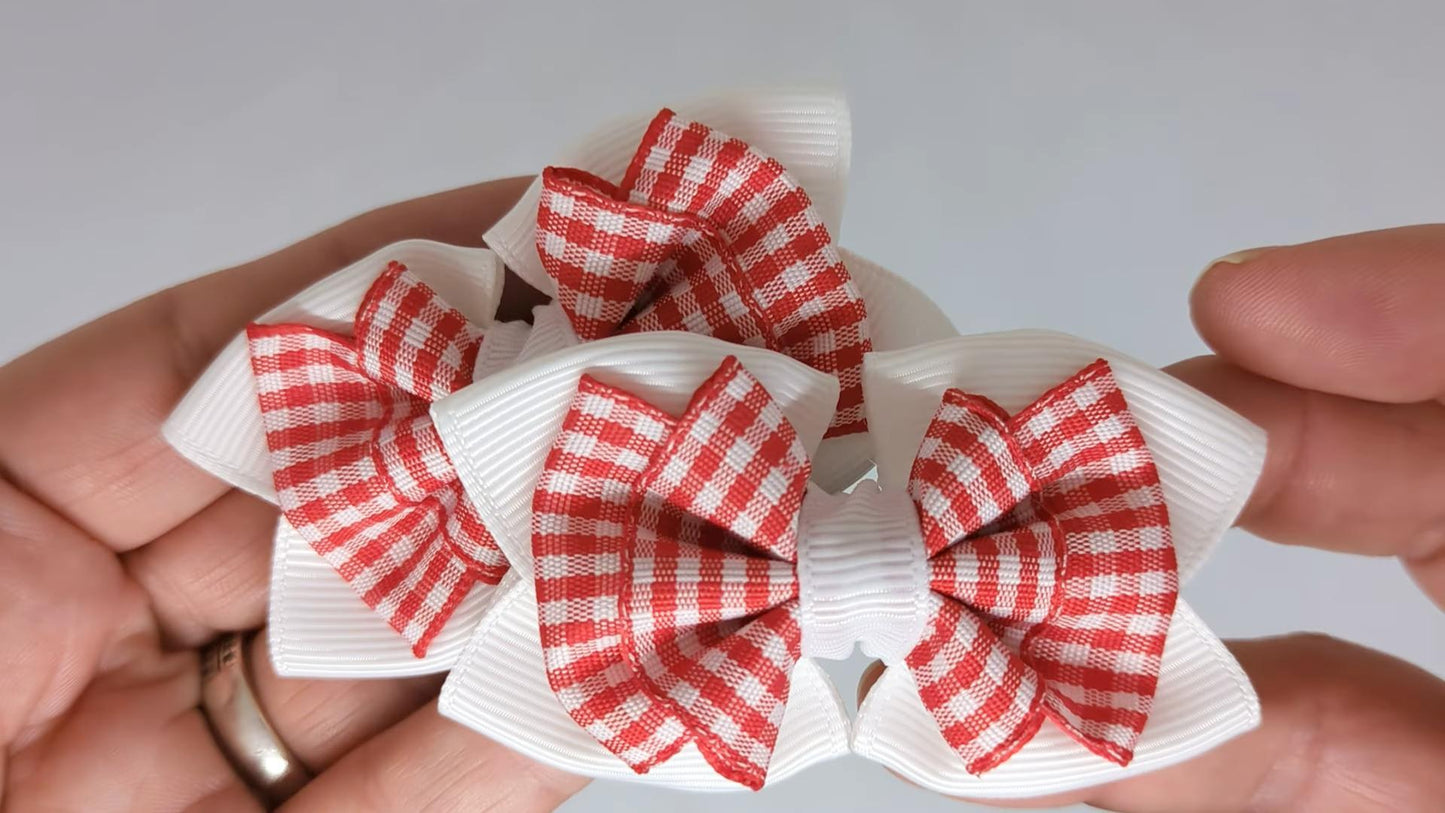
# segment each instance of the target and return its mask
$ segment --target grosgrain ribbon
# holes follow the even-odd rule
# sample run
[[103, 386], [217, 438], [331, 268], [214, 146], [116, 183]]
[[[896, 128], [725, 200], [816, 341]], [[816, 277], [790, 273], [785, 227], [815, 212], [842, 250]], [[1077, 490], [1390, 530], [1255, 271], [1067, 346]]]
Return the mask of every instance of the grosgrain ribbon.
[[428, 414], [430, 403], [470, 383], [483, 334], [401, 264], [392, 261], [367, 292], [356, 315], [353, 338], [298, 324], [250, 325], [246, 333], [278, 501], [285, 518], [373, 610], [409, 641], [419, 658], [476, 581], [497, 584], [508, 568], [504, 557], [465, 494]]
[[[764, 784], [802, 642], [798, 600], [798, 523], [809, 472], [808, 456], [778, 405], [735, 358], [728, 358], [676, 419], [627, 392], [584, 376], [545, 464], [532, 507], [539, 629], [549, 683], [572, 718], [637, 772], [645, 772], [693, 742], [717, 772], [750, 788]], [[1106, 362], [1098, 360], [1010, 419], [987, 400], [949, 389], [920, 450], [909, 486], [931, 572], [930, 624], [906, 659], [943, 736], [973, 773], [990, 770], [1033, 736], [1045, 715], [1097, 754], [1126, 765], [1147, 717], [1177, 588], [1166, 510], [1153, 464]]]

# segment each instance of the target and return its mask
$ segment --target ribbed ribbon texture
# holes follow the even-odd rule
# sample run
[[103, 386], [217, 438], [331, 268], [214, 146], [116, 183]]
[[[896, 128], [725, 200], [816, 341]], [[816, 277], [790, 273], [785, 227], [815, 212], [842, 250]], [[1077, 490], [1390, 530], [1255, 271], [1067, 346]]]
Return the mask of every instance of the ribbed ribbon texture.
[[[778, 404], [735, 358], [728, 358], [698, 390], [681, 418], [674, 418], [635, 396], [584, 375], [545, 465], [533, 503], [533, 547], [541, 642], [550, 686], [573, 719], [640, 774], [693, 742], [717, 772], [751, 788], [763, 786], [786, 706], [791, 672], [800, 655], [797, 562], [799, 518], [810, 468], [806, 452]], [[1107, 364], [1098, 360], [1012, 418], [987, 399], [950, 389], [943, 397], [912, 470], [909, 492], [920, 519], [931, 575], [931, 620], [906, 661], [943, 736], [972, 772], [981, 773], [1010, 757], [1048, 716], [1090, 750], [1126, 764], [1147, 718], [1178, 583], [1158, 475]]]
[[543, 267], [556, 284], [557, 301], [584, 342], [623, 332], [682, 330], [781, 352], [840, 379], [841, 393], [829, 436], [863, 432], [862, 356], [871, 349], [864, 302], [807, 193], [779, 163], [738, 140], [664, 110], [652, 122], [619, 186], [578, 169], [546, 168], [537, 215], [536, 243]]
[[466, 496], [429, 416], [430, 403], [470, 383], [483, 333], [402, 265], [392, 261], [366, 293], [357, 312], [353, 336], [342, 336], [301, 324], [251, 325], [246, 331], [278, 501], [285, 519], [420, 656], [476, 581], [496, 584], [508, 569], [504, 557]]

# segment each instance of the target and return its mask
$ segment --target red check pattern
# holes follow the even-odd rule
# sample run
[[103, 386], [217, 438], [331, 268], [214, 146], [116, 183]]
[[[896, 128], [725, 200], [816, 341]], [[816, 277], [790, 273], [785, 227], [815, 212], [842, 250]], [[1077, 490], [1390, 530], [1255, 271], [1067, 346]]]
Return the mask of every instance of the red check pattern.
[[627, 393], [584, 377], [548, 459], [534, 499], [533, 540], [542, 646], [550, 685], [573, 719], [641, 774], [692, 742], [719, 773], [752, 788], [762, 787], [786, 704], [791, 672], [800, 654], [796, 580], [797, 519], [811, 466], [795, 433], [765, 389], [732, 357], [698, 391], [682, 417], [675, 419]]
[[986, 399], [949, 390], [926, 434], [910, 478], [910, 489], [921, 518], [938, 615], [906, 660], [923, 698], [947, 740], [976, 774], [1000, 764], [1033, 736], [1046, 716], [1091, 751], [1120, 764], [1128, 764], [1149, 714], [1179, 583], [1167, 512], [1154, 463], [1107, 363], [1097, 360], [1012, 418]]
[[391, 262], [362, 299], [351, 338], [298, 324], [251, 325], [246, 332], [279, 506], [290, 524], [421, 656], [475, 582], [497, 583], [508, 568], [503, 555], [465, 495], [429, 416], [429, 404], [469, 383], [483, 334], [399, 263]]
[[[534, 499], [533, 540], [541, 638], [549, 684], [574, 720], [641, 774], [693, 742], [717, 772], [754, 789], [763, 785], [788, 698], [790, 677], [801, 651], [797, 568], [799, 519], [811, 464], [781, 409], [735, 358], [729, 358], [695, 394], [683, 416], [676, 419], [628, 393], [584, 376], [547, 461]], [[918, 452], [909, 483], [929, 558], [931, 623], [905, 660], [925, 705], [970, 772], [983, 773], [1010, 757], [1050, 719], [1091, 750], [1126, 765], [1149, 713], [1177, 588], [1174, 556], [1158, 474], [1107, 363], [1099, 360], [1012, 417], [984, 397], [947, 391]]]
[[537, 246], [544, 268], [557, 284], [557, 298], [581, 340], [592, 340], [619, 333], [664, 330], [682, 330], [779, 351], [840, 379], [841, 393], [830, 437], [863, 431], [862, 358], [871, 349], [864, 303], [808, 196], [777, 162], [740, 141], [664, 110], [653, 120], [619, 187], [577, 169], [545, 169], [537, 223]]

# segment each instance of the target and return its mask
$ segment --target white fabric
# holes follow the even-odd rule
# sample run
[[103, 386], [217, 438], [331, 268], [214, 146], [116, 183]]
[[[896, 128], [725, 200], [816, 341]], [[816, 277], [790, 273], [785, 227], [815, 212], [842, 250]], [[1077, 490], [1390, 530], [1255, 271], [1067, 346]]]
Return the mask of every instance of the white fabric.
[[841, 246], [839, 252], [866, 305], [870, 335], [874, 351], [881, 352], [901, 349], [957, 336], [959, 332], [950, 319], [929, 297], [905, 278]]
[[[911, 606], [928, 591], [917, 528], [902, 524], [891, 496], [903, 494], [912, 460], [944, 389], [957, 385], [1015, 411], [1096, 358], [1108, 359], [1158, 465], [1183, 577], [1192, 574], [1242, 507], [1264, 462], [1264, 434], [1244, 419], [1164, 373], [1097, 345], [1057, 333], [1022, 331], [951, 339], [867, 357], [863, 378], [882, 487], [866, 482], [847, 498], [810, 490], [800, 542], [800, 597], [805, 655], [796, 670], [794, 691], [769, 782], [838, 752], [832, 734], [842, 726], [825, 700], [835, 698], [810, 656], [846, 657], [855, 642], [896, 664], [917, 639], [921, 625]], [[603, 340], [529, 361], [436, 403], [432, 414], [470, 495], [513, 563], [518, 583], [490, 608], [443, 690], [442, 712], [519, 750], [573, 772], [700, 790], [739, 788], [711, 771], [693, 750], [641, 777], [632, 773], [564, 713], [548, 686], [541, 659], [530, 573], [530, 500], [546, 456], [584, 369], [678, 415], [695, 389], [723, 356], [734, 353], [778, 400], [812, 452], [830, 416], [837, 382], [783, 356], [686, 334], [648, 334]], [[1084, 749], [1050, 723], [1014, 757], [981, 777], [971, 776], [943, 739], [905, 668], [891, 668], [874, 687], [855, 722], [851, 748], [936, 791], [985, 798], [1030, 796], [1092, 785], [1156, 769], [1193, 756], [1259, 724], [1258, 700], [1232, 656], [1180, 600], [1170, 631], [1153, 712], [1130, 766], [1124, 769]]]
[[865, 654], [894, 664], [907, 655], [920, 639], [928, 619], [929, 570], [917, 511], [906, 492], [883, 492], [873, 480], [865, 480], [848, 494], [838, 495], [810, 492], [805, 502], [798, 551], [799, 594], [803, 657], [846, 659], [857, 644]]
[[[455, 661], [494, 588], [483, 584], [473, 589], [441, 632], [424, 659], [415, 658], [405, 640], [367, 606], [342, 577], [282, 519], [274, 537], [272, 584], [269, 600], [268, 637], [275, 669], [283, 676], [335, 677], [398, 676], [445, 671]], [[300, 323], [350, 336], [362, 297], [391, 260], [399, 261], [488, 334], [476, 365], [482, 374], [508, 363], [521, 348], [526, 325], [493, 326], [493, 318], [502, 293], [504, 269], [498, 256], [486, 249], [458, 247], [424, 240], [408, 240], [387, 246], [316, 283], [256, 320], [266, 324]], [[163, 426], [163, 435], [182, 455], [228, 483], [275, 503], [276, 499], [245, 334], [229, 343], [192, 387]]]
[[267, 633], [271, 659], [277, 674], [286, 677], [396, 677], [444, 672], [451, 668], [467, 644], [473, 629], [497, 592], [493, 586], [478, 585], [460, 602], [452, 617], [432, 641], [425, 658], [416, 659], [407, 640], [390, 627], [384, 618], [366, 606], [348, 583], [282, 517], [278, 523], [273, 556]]

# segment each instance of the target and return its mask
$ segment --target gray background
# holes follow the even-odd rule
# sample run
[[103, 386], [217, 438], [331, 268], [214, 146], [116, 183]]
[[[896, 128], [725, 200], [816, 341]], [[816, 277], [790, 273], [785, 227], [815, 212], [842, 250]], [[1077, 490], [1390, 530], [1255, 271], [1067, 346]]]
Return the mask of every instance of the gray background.
[[[1057, 3], [1031, 10], [998, 3], [705, 4], [578, 3], [567, 10], [523, 4], [244, 3], [9, 3], [0, 15], [0, 360], [154, 289], [269, 251], [364, 208], [486, 177], [534, 172], [562, 146], [603, 118], [724, 86], [806, 81], [841, 85], [852, 97], [855, 146], [844, 243], [913, 279], [970, 332], [1043, 325], [1090, 337], [1161, 364], [1204, 351], [1187, 320], [1186, 293], [1209, 258], [1244, 247], [1441, 218], [1445, 205], [1445, 109], [1440, 100], [1445, 6], [1303, 2], [1262, 4]], [[1445, 619], [1416, 591], [1397, 563], [1275, 547], [1235, 532], [1185, 595], [1223, 637], [1314, 629], [1375, 646], [1445, 674]], [[966, 809], [893, 780], [878, 767], [845, 758], [756, 795], [690, 797], [620, 784], [595, 784], [570, 804], [570, 810]], [[849, 688], [864, 662], [856, 658], [831, 670]]]

